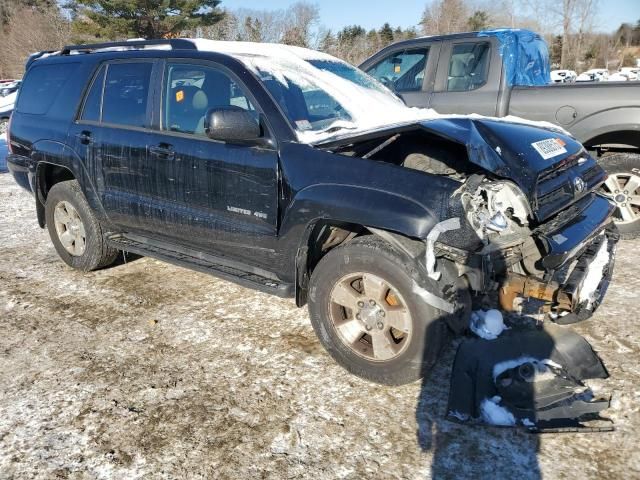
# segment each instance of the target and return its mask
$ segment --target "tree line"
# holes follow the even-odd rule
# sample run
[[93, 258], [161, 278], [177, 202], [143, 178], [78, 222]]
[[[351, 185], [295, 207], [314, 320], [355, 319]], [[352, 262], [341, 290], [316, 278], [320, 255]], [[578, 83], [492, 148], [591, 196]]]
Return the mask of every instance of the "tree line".
[[417, 24], [406, 28], [385, 23], [378, 28], [366, 29], [357, 23], [335, 31], [322, 26], [319, 4], [301, 0], [285, 9], [228, 9], [218, 0], [69, 0], [63, 3], [53, 0], [0, 0], [0, 77], [16, 77], [22, 73], [24, 61], [28, 54], [40, 50], [55, 50], [66, 44], [133, 38], [203, 37], [212, 39], [263, 42], [277, 42], [317, 49], [357, 64], [388, 44], [422, 35], [436, 35], [501, 27], [528, 28], [542, 33], [549, 44], [553, 68], [585, 69], [597, 66], [608, 67], [632, 63], [640, 51], [634, 52], [633, 47], [640, 46], [640, 20], [634, 24], [624, 23], [613, 33], [599, 33], [597, 23], [599, 7], [597, 0], [432, 0], [426, 4], [421, 18]]

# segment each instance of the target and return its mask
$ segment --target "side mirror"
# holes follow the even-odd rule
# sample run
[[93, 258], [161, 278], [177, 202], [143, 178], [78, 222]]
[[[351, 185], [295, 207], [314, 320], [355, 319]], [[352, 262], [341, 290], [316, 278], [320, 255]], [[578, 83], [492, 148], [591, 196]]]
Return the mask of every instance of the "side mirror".
[[248, 142], [258, 140], [261, 136], [261, 129], [258, 121], [252, 113], [238, 107], [228, 106], [226, 107], [217, 107], [208, 110], [205, 116], [204, 125], [206, 135], [211, 139], [228, 142]]

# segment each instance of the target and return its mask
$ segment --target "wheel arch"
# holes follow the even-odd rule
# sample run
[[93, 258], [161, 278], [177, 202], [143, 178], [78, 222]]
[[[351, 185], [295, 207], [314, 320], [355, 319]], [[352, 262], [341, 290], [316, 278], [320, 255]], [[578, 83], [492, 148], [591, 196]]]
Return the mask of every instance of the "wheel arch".
[[39, 225], [44, 229], [45, 223], [43, 210], [49, 190], [58, 182], [72, 180], [77, 180], [88, 203], [101, 220], [108, 220], [99, 198], [91, 177], [79, 156], [63, 143], [47, 140], [42, 140], [34, 143], [31, 155], [31, 161], [35, 172], [33, 176], [33, 189], [36, 199], [36, 205]]
[[[395, 193], [376, 188], [339, 184], [317, 184], [299, 191], [287, 209], [283, 221], [281, 231], [283, 236], [296, 239], [292, 247], [296, 250], [295, 263], [296, 304], [301, 307], [306, 301], [306, 286], [315, 265], [329, 250], [356, 236], [386, 232], [405, 238], [420, 242], [439, 221], [437, 210], [430, 209], [411, 198]], [[327, 244], [327, 236], [333, 232]]]
[[634, 150], [640, 149], [640, 107], [625, 107], [605, 110], [583, 118], [570, 127], [575, 137], [589, 149], [621, 146], [625, 149]]
[[307, 225], [305, 232], [297, 251], [295, 259], [295, 295], [297, 307], [305, 306], [307, 299], [308, 285], [313, 271], [319, 262], [329, 251], [358, 237], [373, 235], [388, 243], [390, 247], [415, 260], [425, 249], [425, 243], [421, 240], [409, 237], [398, 232], [387, 230], [361, 224], [341, 221], [333, 219], [317, 219]]

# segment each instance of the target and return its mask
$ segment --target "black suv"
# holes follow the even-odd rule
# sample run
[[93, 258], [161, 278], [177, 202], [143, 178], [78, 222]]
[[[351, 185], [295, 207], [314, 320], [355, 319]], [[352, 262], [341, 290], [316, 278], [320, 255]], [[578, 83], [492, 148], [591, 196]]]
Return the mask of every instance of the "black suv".
[[377, 81], [344, 62], [318, 52], [288, 46], [178, 39], [72, 46], [57, 52], [44, 52], [31, 56], [9, 129], [9, 166], [17, 182], [34, 194], [38, 223], [47, 227], [56, 250], [68, 265], [85, 271], [110, 266], [121, 250], [146, 255], [202, 271], [308, 305], [312, 323], [322, 344], [339, 363], [357, 375], [380, 383], [399, 384], [417, 379], [433, 364], [449, 333], [466, 330], [474, 298], [508, 311], [531, 311], [564, 324], [589, 317], [602, 300], [611, 276], [617, 235], [609, 219], [615, 206], [596, 192], [606, 175], [579, 143], [563, 131], [481, 117], [441, 117], [428, 110], [410, 109]]

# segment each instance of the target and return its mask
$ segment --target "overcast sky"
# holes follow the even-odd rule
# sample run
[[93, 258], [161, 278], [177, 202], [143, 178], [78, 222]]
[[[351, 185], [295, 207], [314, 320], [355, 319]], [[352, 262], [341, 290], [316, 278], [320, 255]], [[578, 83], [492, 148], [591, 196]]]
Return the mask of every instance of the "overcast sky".
[[[393, 27], [400, 26], [404, 28], [417, 25], [427, 2], [418, 0], [324, 0], [315, 2], [320, 6], [321, 16], [321, 22], [327, 27], [335, 31], [345, 26], [356, 24], [362, 25], [366, 29], [377, 28], [388, 21]], [[607, 32], [615, 30], [624, 22], [635, 23], [640, 17], [640, 0], [600, 0], [599, 17], [601, 25], [596, 25], [596, 30]], [[264, 9], [281, 9], [293, 4], [297, 0], [270, 0], [266, 2], [258, 0], [223, 0], [222, 5], [229, 9], [241, 8]]]

